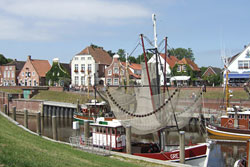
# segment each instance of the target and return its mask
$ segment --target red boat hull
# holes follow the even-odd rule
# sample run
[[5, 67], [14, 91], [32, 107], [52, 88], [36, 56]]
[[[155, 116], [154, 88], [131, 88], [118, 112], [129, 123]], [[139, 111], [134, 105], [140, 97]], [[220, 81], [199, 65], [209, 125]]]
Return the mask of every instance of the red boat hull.
[[[154, 153], [136, 153], [132, 154], [135, 155], [150, 158], [161, 160], [179, 161], [180, 156], [179, 151], [180, 150], [176, 150], [168, 152]], [[207, 144], [201, 144], [199, 145], [192, 146], [190, 147], [185, 149], [185, 159], [189, 159], [202, 157], [206, 156], [207, 150], [208, 149]]]

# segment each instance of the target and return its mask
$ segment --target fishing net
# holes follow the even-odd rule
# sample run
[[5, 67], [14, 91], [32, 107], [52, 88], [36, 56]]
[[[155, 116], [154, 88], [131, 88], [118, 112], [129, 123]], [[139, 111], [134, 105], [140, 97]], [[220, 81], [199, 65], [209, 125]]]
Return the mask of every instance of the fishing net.
[[199, 89], [192, 89], [194, 90], [176, 88], [167, 90], [163, 93], [163, 88], [157, 88], [156, 77], [155, 64], [151, 63], [148, 66], [151, 87], [150, 88], [146, 70], [145, 65], [142, 65], [142, 84], [139, 86], [132, 86], [134, 85], [116, 87], [110, 86], [106, 87], [105, 93], [108, 101], [113, 112], [116, 118], [120, 120], [123, 126], [130, 125], [132, 128], [132, 133], [139, 134], [147, 134], [152, 133], [164, 128], [176, 128], [177, 123], [179, 128], [181, 128], [188, 124], [190, 119], [194, 113], [199, 113], [201, 109], [201, 95]]

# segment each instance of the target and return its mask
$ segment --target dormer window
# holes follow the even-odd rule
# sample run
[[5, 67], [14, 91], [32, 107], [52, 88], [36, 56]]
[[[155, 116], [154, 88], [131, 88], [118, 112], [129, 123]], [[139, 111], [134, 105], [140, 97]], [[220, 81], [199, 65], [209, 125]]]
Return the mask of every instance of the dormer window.
[[177, 72], [181, 72], [181, 65], [178, 65], [177, 70]]
[[119, 69], [120, 68], [116, 67], [114, 69], [114, 74], [118, 74], [119, 73]]
[[182, 71], [185, 72], [186, 72], [186, 65], [183, 65], [182, 67]]

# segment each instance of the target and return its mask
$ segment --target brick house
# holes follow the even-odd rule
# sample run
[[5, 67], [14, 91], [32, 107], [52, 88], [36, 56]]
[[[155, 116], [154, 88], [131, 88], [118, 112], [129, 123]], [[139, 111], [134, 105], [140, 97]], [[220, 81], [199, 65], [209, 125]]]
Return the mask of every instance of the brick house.
[[202, 77], [207, 77], [213, 75], [220, 75], [222, 71], [222, 69], [215, 67], [209, 66], [206, 70], [202, 75]]
[[22, 86], [44, 86], [46, 82], [44, 81], [46, 81], [45, 77], [47, 72], [49, 71], [51, 67], [48, 60], [43, 60], [31, 59], [31, 56], [28, 56], [27, 60], [18, 76], [18, 84]]
[[110, 56], [103, 48], [99, 47], [88, 46], [83, 50], [79, 53], [74, 56], [71, 61], [71, 82], [73, 87], [81, 87], [92, 86], [96, 83], [97, 84], [103, 85], [105, 81], [105, 68], [111, 64], [112, 60]]
[[4, 86], [15, 86], [19, 83], [18, 82], [17, 78], [19, 74], [25, 63], [24, 61], [17, 61], [15, 58], [15, 60], [11, 62], [1, 66], [1, 85]]

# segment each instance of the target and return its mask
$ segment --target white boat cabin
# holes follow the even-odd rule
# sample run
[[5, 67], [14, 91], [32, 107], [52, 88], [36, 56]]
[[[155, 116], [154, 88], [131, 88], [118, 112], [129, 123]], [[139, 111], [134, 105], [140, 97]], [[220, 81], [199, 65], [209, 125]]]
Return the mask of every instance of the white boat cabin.
[[115, 119], [111, 121], [105, 121], [103, 117], [100, 117], [99, 119], [98, 117], [95, 123], [91, 123], [90, 125], [92, 128], [92, 135], [93, 145], [97, 146], [102, 147], [110, 148], [114, 150], [121, 150], [126, 146], [126, 142], [125, 129], [121, 124], [120, 121]]

